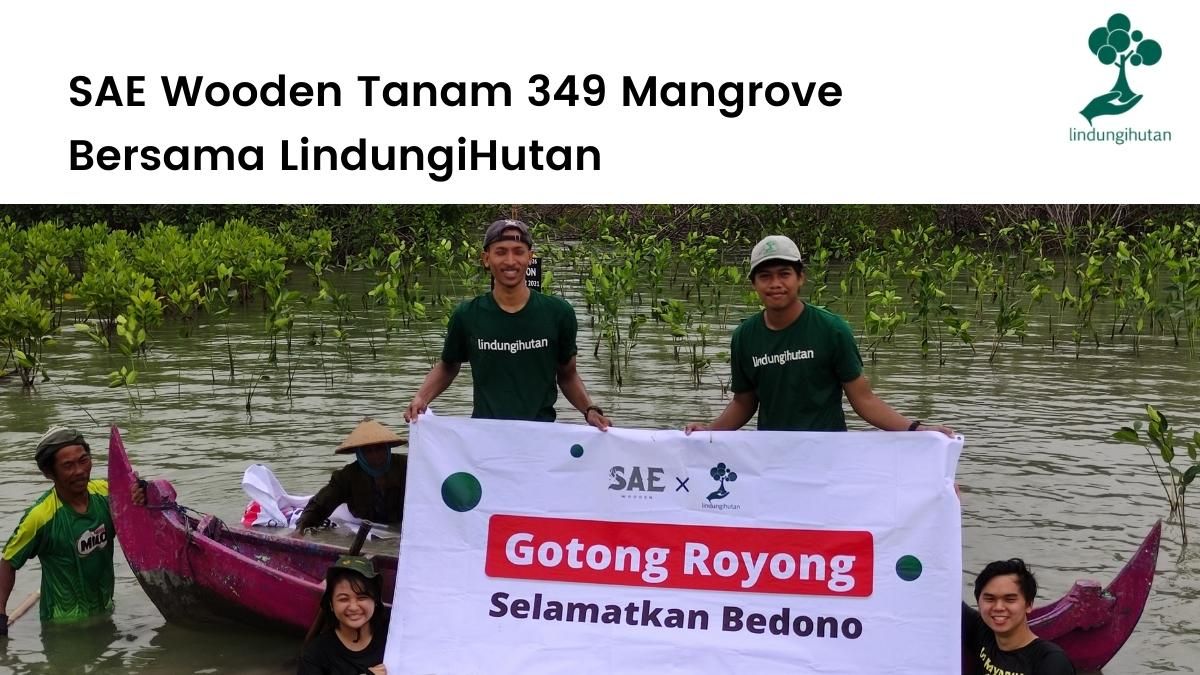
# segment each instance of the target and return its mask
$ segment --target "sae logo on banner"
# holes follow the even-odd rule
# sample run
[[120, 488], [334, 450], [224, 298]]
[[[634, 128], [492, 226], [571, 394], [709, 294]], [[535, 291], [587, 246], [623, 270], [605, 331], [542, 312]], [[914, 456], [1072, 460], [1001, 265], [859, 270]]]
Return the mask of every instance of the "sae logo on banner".
[[1089, 129], [1071, 128], [1069, 138], [1071, 142], [1095, 141], [1122, 144], [1129, 142], [1166, 142], [1172, 140], [1172, 131], [1148, 128], [1136, 129], [1130, 126], [1115, 128], [1098, 126], [1099, 118], [1124, 115], [1140, 104], [1145, 95], [1136, 91], [1130, 81], [1136, 81], [1135, 74], [1159, 63], [1163, 57], [1163, 49], [1160, 43], [1147, 35], [1139, 28], [1135, 28], [1129, 16], [1122, 13], [1113, 13], [1105, 24], [1093, 29], [1088, 36], [1087, 45], [1093, 57], [1093, 63], [1110, 69], [1108, 77], [1115, 77], [1115, 81], [1103, 87], [1104, 91], [1090, 100], [1079, 112], [1088, 123]]

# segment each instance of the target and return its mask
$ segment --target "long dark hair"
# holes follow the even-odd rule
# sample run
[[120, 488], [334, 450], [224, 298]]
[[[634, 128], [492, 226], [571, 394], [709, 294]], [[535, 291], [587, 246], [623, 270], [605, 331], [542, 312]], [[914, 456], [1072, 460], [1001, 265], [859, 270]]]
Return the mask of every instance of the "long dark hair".
[[305, 645], [322, 633], [336, 629], [338, 621], [333, 611], [332, 604], [334, 589], [341, 580], [349, 581], [352, 591], [367, 595], [375, 602], [375, 609], [370, 621], [373, 639], [377, 636], [385, 639], [389, 622], [389, 613], [383, 604], [381, 577], [377, 576], [373, 579], [368, 579], [353, 570], [341, 568], [333, 568], [328, 572], [326, 586], [322, 597], [317, 620], [313, 625], [305, 639]]

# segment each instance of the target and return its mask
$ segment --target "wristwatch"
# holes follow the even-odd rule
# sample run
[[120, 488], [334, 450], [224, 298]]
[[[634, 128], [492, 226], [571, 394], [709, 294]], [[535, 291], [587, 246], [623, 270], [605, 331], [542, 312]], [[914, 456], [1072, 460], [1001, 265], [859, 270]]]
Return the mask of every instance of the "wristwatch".
[[921, 420], [915, 420], [908, 426], [908, 431], [916, 431], [921, 425]]
[[605, 413], [602, 408], [596, 405], [590, 405], [585, 408], [584, 413], [583, 412], [586, 421], [589, 413], [594, 410], [603, 417]]

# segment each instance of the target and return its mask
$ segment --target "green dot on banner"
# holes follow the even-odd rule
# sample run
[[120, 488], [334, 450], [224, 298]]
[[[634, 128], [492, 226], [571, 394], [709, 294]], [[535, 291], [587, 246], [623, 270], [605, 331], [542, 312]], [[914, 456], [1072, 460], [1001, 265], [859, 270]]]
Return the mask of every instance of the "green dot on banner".
[[896, 564], [896, 572], [899, 578], [906, 581], [913, 581], [920, 577], [922, 572], [922, 564], [920, 560], [914, 556], [910, 555], [905, 555], [898, 560]]
[[480, 501], [482, 494], [482, 488], [477, 478], [470, 473], [460, 472], [451, 475], [442, 482], [441, 493], [444, 503], [451, 509], [458, 512], [467, 512], [476, 507]]
[[570, 452], [571, 456], [575, 458], [579, 458], [584, 454], [584, 449], [582, 445], [578, 444], [571, 445]]

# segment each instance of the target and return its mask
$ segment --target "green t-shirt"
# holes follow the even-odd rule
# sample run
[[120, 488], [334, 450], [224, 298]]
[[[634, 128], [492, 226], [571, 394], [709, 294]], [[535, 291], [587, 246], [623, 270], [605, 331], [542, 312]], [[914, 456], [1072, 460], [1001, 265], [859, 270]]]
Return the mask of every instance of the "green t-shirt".
[[553, 422], [556, 416], [554, 405], [557, 398], [557, 368], [576, 355], [577, 322], [573, 308], [561, 298], [531, 291], [528, 302], [519, 312], [509, 313], [498, 306], [490, 292], [459, 304], [452, 314], [441, 359], [449, 363], [469, 362], [472, 370], [474, 403], [472, 416], [478, 418], [527, 420]]
[[731, 388], [734, 393], [754, 391], [759, 399], [758, 426], [760, 430], [823, 431], [846, 431], [846, 424], [842, 404], [843, 384], [862, 375], [862, 361], [850, 327], [842, 318], [824, 309], [806, 304], [804, 310], [792, 324], [781, 330], [767, 328], [762, 311], [746, 320], [734, 330], [731, 346]]
[[39, 557], [42, 569], [40, 614], [42, 621], [71, 621], [110, 611], [113, 605], [114, 581], [113, 555], [115, 530], [110, 511], [107, 480], [92, 480], [88, 484], [89, 501], [87, 511], [81, 515], [62, 501], [53, 488], [40, 497], [25, 513], [3, 551], [3, 558], [19, 570], [30, 557]]

